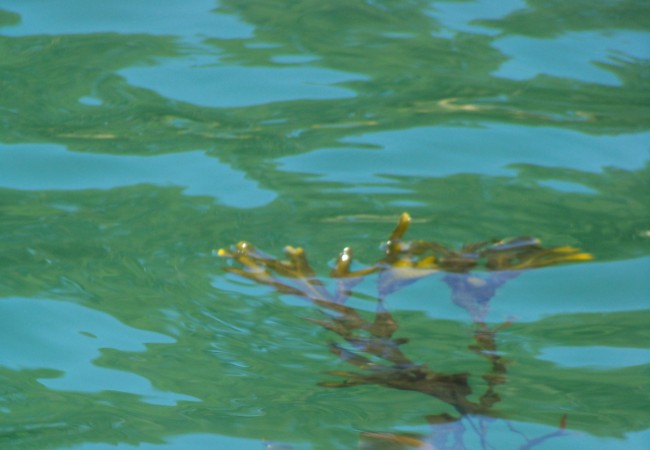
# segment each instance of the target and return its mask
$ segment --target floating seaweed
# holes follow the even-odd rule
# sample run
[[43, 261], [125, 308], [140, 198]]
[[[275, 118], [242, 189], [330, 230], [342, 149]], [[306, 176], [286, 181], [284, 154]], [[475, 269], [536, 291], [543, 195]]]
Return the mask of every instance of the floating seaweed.
[[[493, 407], [500, 399], [496, 387], [506, 382], [507, 362], [497, 351], [496, 334], [509, 323], [491, 329], [484, 321], [489, 302], [502, 285], [523, 271], [557, 264], [592, 260], [591, 255], [569, 246], [544, 248], [539, 240], [531, 237], [520, 237], [471, 243], [456, 251], [434, 241], [405, 240], [404, 236], [411, 222], [410, 216], [404, 212], [383, 247], [384, 255], [376, 264], [353, 271], [353, 251], [347, 246], [338, 256], [330, 275], [335, 282], [334, 292], [329, 291], [310, 265], [303, 248], [285, 247], [286, 260], [277, 259], [259, 250], [247, 242], [240, 242], [230, 250], [220, 249], [217, 255], [237, 262], [224, 270], [275, 288], [279, 292], [298, 296], [318, 306], [323, 317], [308, 320], [339, 335], [345, 343], [329, 344], [330, 351], [359, 371], [332, 371], [327, 374], [344, 379], [318, 383], [322, 387], [341, 388], [372, 384], [395, 389], [414, 391], [436, 398], [454, 408], [459, 416], [444, 414], [428, 416], [427, 421], [437, 431], [428, 437], [404, 434], [366, 432], [361, 435], [360, 448], [373, 449], [438, 448], [462, 449], [463, 418], [478, 417], [482, 420], [500, 417]], [[470, 374], [441, 372], [412, 360], [400, 349], [409, 339], [393, 337], [399, 326], [384, 306], [386, 296], [422, 278], [440, 272], [444, 273], [443, 280], [451, 289], [452, 302], [467, 311], [475, 325], [472, 344], [469, 349], [489, 361], [489, 370], [482, 375], [487, 387], [477, 400], [469, 400], [472, 393], [468, 380]], [[360, 312], [345, 304], [355, 286], [366, 277], [377, 274], [377, 309], [372, 320], [365, 318]], [[551, 437], [562, 434], [567, 424], [563, 415], [557, 432], [526, 441], [520, 448], [531, 448]], [[472, 426], [483, 437], [481, 427]]]

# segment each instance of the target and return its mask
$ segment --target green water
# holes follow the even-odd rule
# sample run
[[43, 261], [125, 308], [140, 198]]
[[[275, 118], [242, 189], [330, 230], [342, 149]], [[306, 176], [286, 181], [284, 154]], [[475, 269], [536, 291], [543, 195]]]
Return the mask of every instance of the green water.
[[[330, 390], [316, 384], [333, 378], [323, 372], [354, 370], [326, 348], [340, 337], [304, 319], [320, 316], [315, 306], [225, 273], [213, 250], [246, 239], [278, 257], [286, 244], [304, 246], [318, 274], [326, 278], [332, 261], [344, 246], [351, 245], [360, 264], [372, 264], [383, 255], [379, 247], [403, 210], [415, 219], [408, 236], [452, 245], [517, 235], [535, 235], [548, 245], [571, 245], [595, 255], [594, 262], [551, 267], [525, 273], [500, 288], [490, 303], [489, 324], [514, 323], [497, 334], [498, 350], [510, 363], [493, 418], [468, 417], [464, 422], [463, 449], [644, 449], [650, 447], [650, 20], [650, 3], [644, 0], [362, 1], [191, 0], [187, 1], [4, 0], [0, 5], [0, 449], [264, 449], [268, 439], [271, 449], [324, 450], [359, 448], [360, 434], [413, 432], [436, 438], [424, 416], [453, 412], [450, 406], [430, 396], [375, 385]], [[410, 342], [401, 349], [413, 360], [443, 372], [468, 372], [470, 385], [480, 393], [487, 362], [470, 351], [473, 325], [467, 313], [452, 303], [449, 289], [436, 274], [388, 296], [386, 305]], [[359, 286], [353, 306], [371, 314], [375, 307], [373, 278]], [[568, 428], [562, 435], [534, 444], [533, 439], [556, 431], [564, 414]], [[408, 448], [385, 442], [360, 448], [394, 450]]]

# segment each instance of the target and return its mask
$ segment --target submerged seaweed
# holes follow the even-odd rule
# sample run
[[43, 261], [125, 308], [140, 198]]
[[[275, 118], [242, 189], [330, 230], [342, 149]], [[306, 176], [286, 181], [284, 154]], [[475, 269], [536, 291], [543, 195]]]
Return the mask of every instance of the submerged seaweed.
[[[498, 418], [500, 414], [492, 407], [501, 400], [496, 387], [506, 382], [507, 362], [498, 352], [496, 334], [509, 323], [491, 329], [484, 320], [490, 302], [499, 287], [523, 271], [557, 264], [592, 260], [592, 255], [568, 246], [544, 248], [538, 238], [520, 237], [467, 244], [457, 251], [433, 241], [405, 240], [404, 236], [411, 222], [410, 216], [404, 212], [383, 247], [384, 255], [376, 264], [352, 271], [352, 251], [348, 246], [340, 253], [330, 275], [335, 281], [334, 293], [329, 291], [310, 265], [303, 249], [287, 246], [285, 250], [286, 260], [277, 259], [242, 241], [231, 249], [219, 249], [218, 255], [236, 262], [225, 270], [273, 287], [280, 292], [298, 296], [318, 306], [323, 318], [308, 320], [339, 335], [345, 343], [329, 343], [330, 351], [359, 371], [332, 371], [327, 373], [345, 379], [318, 383], [324, 387], [339, 388], [373, 384], [396, 389], [414, 391], [434, 397], [454, 408], [458, 415], [440, 414], [426, 417], [436, 431], [429, 436], [368, 432], [361, 435], [360, 448], [368, 449], [441, 448], [463, 449], [464, 418], [478, 417], [481, 421]], [[474, 323], [473, 343], [469, 349], [487, 360], [490, 369], [481, 375], [486, 387], [477, 400], [471, 400], [472, 389], [468, 381], [469, 373], [446, 373], [412, 360], [400, 349], [409, 339], [393, 337], [399, 326], [382, 304], [386, 296], [413, 282], [437, 272], [445, 273], [443, 280], [450, 288], [453, 302], [467, 311]], [[371, 321], [359, 312], [346, 304], [355, 286], [367, 276], [377, 274], [377, 309]], [[526, 441], [520, 448], [531, 448], [549, 438], [563, 433], [567, 418], [563, 415], [557, 432]], [[470, 422], [485, 446], [483, 429]]]

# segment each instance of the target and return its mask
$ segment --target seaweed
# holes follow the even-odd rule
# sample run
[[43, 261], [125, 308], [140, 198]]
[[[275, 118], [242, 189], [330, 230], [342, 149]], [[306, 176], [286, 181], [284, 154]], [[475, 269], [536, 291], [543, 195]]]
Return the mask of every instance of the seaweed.
[[[287, 259], [281, 260], [259, 250], [250, 243], [242, 241], [230, 249], [220, 249], [217, 255], [234, 261], [224, 270], [269, 286], [282, 293], [298, 296], [316, 305], [323, 317], [308, 320], [338, 335], [344, 342], [329, 344], [329, 350], [358, 371], [331, 371], [326, 373], [344, 380], [320, 382], [320, 386], [331, 388], [346, 388], [362, 385], [378, 385], [393, 389], [413, 391], [433, 397], [451, 406], [457, 412], [456, 417], [446, 413], [426, 417], [435, 431], [428, 437], [409, 434], [368, 432], [361, 433], [360, 448], [368, 449], [439, 448], [463, 449], [464, 418], [477, 432], [485, 449], [485, 420], [501, 418], [493, 406], [501, 400], [497, 387], [506, 382], [508, 361], [497, 351], [497, 333], [510, 323], [490, 328], [484, 320], [490, 301], [501, 286], [524, 271], [564, 263], [587, 261], [593, 259], [592, 255], [570, 246], [544, 248], [538, 239], [526, 236], [466, 244], [456, 251], [436, 242], [420, 240], [404, 240], [412, 218], [404, 212], [383, 247], [384, 255], [376, 264], [353, 270], [353, 254], [350, 247], [343, 248], [330, 273], [335, 285], [332, 293], [317, 276], [302, 248], [287, 246], [284, 250]], [[474, 324], [473, 338], [469, 350], [486, 359], [489, 369], [482, 376], [486, 387], [477, 400], [471, 400], [472, 389], [468, 381], [469, 373], [450, 373], [439, 371], [411, 359], [400, 349], [409, 339], [394, 337], [399, 325], [383, 304], [386, 296], [422, 278], [439, 272], [444, 273], [443, 280], [451, 289], [452, 302], [467, 311]], [[373, 274], [377, 275], [377, 308], [373, 318], [369, 319], [346, 303], [356, 285], [366, 277]], [[533, 439], [524, 438], [521, 449], [531, 448], [550, 438], [564, 433], [567, 417], [562, 415], [558, 431]], [[471, 420], [472, 416], [480, 421], [480, 427]]]

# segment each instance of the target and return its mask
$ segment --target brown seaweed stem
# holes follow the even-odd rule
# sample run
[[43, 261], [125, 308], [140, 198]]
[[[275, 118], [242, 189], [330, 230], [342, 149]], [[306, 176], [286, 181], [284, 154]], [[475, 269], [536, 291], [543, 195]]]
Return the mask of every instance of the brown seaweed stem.
[[[587, 261], [593, 259], [592, 255], [568, 246], [544, 248], [538, 239], [525, 236], [499, 240], [490, 240], [466, 244], [456, 251], [434, 241], [404, 240], [412, 218], [404, 212], [383, 247], [385, 255], [373, 265], [353, 270], [353, 254], [350, 247], [345, 247], [339, 255], [330, 274], [335, 283], [334, 292], [330, 292], [317, 276], [302, 248], [287, 246], [284, 251], [286, 259], [280, 260], [259, 250], [244, 240], [230, 249], [220, 249], [217, 254], [234, 262], [224, 270], [271, 287], [279, 292], [298, 296], [317, 306], [322, 316], [308, 320], [338, 335], [345, 343], [329, 343], [329, 351], [359, 371], [331, 371], [327, 373], [345, 380], [318, 383], [324, 387], [339, 388], [373, 384], [395, 389], [414, 391], [436, 398], [454, 408], [458, 416], [443, 414], [428, 416], [429, 423], [444, 435], [453, 437], [453, 444], [444, 448], [462, 449], [463, 419], [467, 420], [481, 439], [482, 448], [491, 448], [486, 440], [485, 424], [481, 421], [478, 427], [471, 418], [478, 417], [482, 420], [499, 417], [493, 406], [501, 400], [496, 388], [506, 382], [507, 361], [497, 350], [497, 333], [509, 323], [491, 329], [485, 321], [489, 303], [499, 288], [523, 271], [563, 263]], [[408, 339], [393, 337], [400, 326], [384, 306], [384, 298], [415, 281], [438, 272], [445, 272], [443, 280], [451, 289], [452, 302], [467, 311], [474, 324], [473, 342], [468, 349], [488, 361], [489, 369], [481, 376], [487, 387], [477, 401], [469, 400], [472, 390], [469, 382], [469, 373], [445, 373], [411, 360], [401, 349]], [[377, 273], [377, 308], [371, 320], [346, 303], [356, 285], [366, 277]], [[364, 433], [361, 439], [393, 442], [395, 449], [408, 447], [424, 449], [439, 448], [426, 439], [410, 435], [387, 433]], [[566, 427], [565, 415], [558, 431], [533, 439], [527, 439], [521, 450], [532, 448], [552, 437], [561, 435]]]

